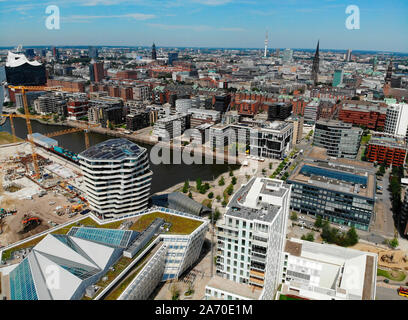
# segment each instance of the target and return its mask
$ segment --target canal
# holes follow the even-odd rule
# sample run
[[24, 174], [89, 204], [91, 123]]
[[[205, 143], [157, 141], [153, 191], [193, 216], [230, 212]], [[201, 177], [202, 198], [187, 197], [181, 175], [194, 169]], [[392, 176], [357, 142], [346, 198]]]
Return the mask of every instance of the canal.
[[[207, 165], [203, 164], [201, 165], [195, 164], [191, 165], [181, 164], [161, 164], [157, 165], [150, 163], [151, 170], [153, 171], [152, 189], [152, 193], [161, 192], [177, 184], [186, 180], [195, 180], [199, 178], [203, 180], [211, 180], [215, 179], [220, 175], [228, 171], [230, 168], [235, 170], [238, 166], [237, 165], [217, 164]], [[57, 140], [60, 146], [69, 150], [75, 153], [79, 153], [85, 150], [84, 132], [78, 132], [52, 138]], [[46, 125], [35, 121], [31, 121], [33, 132], [37, 132], [43, 134], [62, 130], [70, 128], [64, 126]], [[19, 118], [15, 118], [14, 123], [17, 136], [26, 140], [27, 131], [25, 119]], [[113, 138], [106, 135], [95, 133], [90, 133], [89, 138], [91, 146]], [[4, 125], [0, 127], [0, 131], [4, 131], [11, 132], [9, 120]], [[147, 149], [149, 155], [152, 146], [148, 145], [138, 144]]]

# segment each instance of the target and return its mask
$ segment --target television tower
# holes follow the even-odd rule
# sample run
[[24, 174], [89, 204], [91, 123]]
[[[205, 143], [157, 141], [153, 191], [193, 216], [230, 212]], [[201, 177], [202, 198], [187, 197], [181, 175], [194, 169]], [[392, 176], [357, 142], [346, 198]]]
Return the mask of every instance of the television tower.
[[264, 54], [264, 58], [268, 57], [267, 56], [268, 44], [268, 31], [266, 31], [265, 44]]

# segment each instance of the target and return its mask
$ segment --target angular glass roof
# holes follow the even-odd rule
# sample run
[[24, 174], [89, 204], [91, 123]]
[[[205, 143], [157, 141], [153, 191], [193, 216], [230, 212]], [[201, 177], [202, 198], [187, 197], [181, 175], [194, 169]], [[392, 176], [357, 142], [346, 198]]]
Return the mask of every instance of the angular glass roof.
[[129, 230], [116, 230], [112, 229], [92, 228], [83, 228], [74, 227], [69, 231], [68, 235], [86, 240], [95, 242], [103, 244], [111, 247], [122, 248], [126, 248], [134, 232]]
[[38, 298], [36, 290], [29, 265], [28, 258], [25, 258], [14, 270], [10, 272], [10, 290], [11, 300], [38, 300]]

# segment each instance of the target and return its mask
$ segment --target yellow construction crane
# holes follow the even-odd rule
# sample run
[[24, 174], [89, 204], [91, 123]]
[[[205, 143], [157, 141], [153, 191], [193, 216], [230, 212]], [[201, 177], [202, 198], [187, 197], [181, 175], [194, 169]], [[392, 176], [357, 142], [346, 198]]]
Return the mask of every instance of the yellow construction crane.
[[[26, 119], [27, 130], [28, 134], [27, 138], [31, 145], [32, 149], [32, 155], [36, 178], [40, 178], [40, 172], [37, 159], [37, 155], [35, 151], [35, 144], [32, 138], [32, 128], [30, 119], [38, 119], [49, 118], [49, 116], [36, 116], [30, 115], [26, 94], [27, 91], [52, 91], [67, 90], [61, 86], [48, 87], [44, 86], [15, 86], [9, 85], [8, 87], [14, 91], [20, 89], [23, 100], [24, 112], [26, 113], [23, 115], [3, 115], [5, 116], [9, 116], [13, 136], [15, 141], [16, 138], [14, 125], [13, 121], [13, 117], [21, 117]], [[88, 126], [79, 128], [74, 128], [51, 133], [45, 135], [49, 137], [54, 137], [74, 132], [85, 131], [85, 141], [86, 149], [90, 148], [89, 138], [88, 134], [91, 127], [88, 123]], [[100, 126], [98, 125], [93, 125], [92, 127]]]
[[[1, 114], [0, 116], [4, 117], [8, 117], [10, 120], [10, 124], [12, 132], [12, 134], [14, 142], [18, 141], [17, 140], [17, 138], [15, 130], [14, 122], [13, 118], [26, 118], [26, 115], [14, 114]], [[51, 118], [51, 116], [47, 116], [43, 115], [44, 116], [32, 115], [27, 116], [31, 119], [47, 119]]]

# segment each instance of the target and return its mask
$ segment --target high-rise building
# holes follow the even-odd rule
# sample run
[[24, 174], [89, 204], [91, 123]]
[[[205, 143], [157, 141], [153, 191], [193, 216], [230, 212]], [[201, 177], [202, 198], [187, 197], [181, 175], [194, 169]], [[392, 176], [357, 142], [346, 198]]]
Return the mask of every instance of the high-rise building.
[[361, 128], [352, 127], [352, 124], [332, 120], [328, 121], [324, 120], [316, 121], [313, 143], [315, 146], [325, 148], [329, 156], [339, 158], [344, 158], [355, 159], [358, 153], [363, 132]]
[[[281, 273], [283, 269], [282, 254], [284, 247], [291, 192], [291, 187], [282, 181], [258, 177], [251, 180], [234, 194], [226, 209], [223, 221], [217, 224], [217, 235], [218, 251], [216, 273], [219, 278], [218, 287], [212, 286], [207, 286], [207, 299], [213, 296], [220, 297], [217, 291], [224, 291], [237, 294], [228, 284], [232, 282], [248, 292], [258, 292], [252, 299], [260, 299], [273, 300], [280, 282]], [[227, 285], [223, 287], [224, 280]]]
[[143, 210], [147, 207], [150, 194], [150, 190], [152, 175], [152, 171], [149, 170], [149, 162], [147, 150], [125, 139], [112, 139], [96, 145], [79, 154], [80, 164], [84, 177], [85, 188], [87, 197], [91, 210], [103, 219], [138, 212]]
[[88, 54], [89, 57], [94, 59], [98, 58], [98, 49], [96, 47], [90, 46], [89, 45]]
[[345, 58], [346, 62], [350, 62], [352, 57], [352, 50], [350, 49], [347, 50], [346, 59]]
[[285, 49], [283, 53], [283, 57], [282, 59], [284, 63], [288, 63], [292, 62], [293, 58], [293, 50], [288, 48], [286, 49]]
[[316, 86], [318, 82], [319, 66], [320, 62], [319, 51], [319, 40], [318, 42], [315, 54], [313, 61], [312, 70], [312, 79], [315, 86]]
[[385, 79], [384, 79], [386, 83], [391, 83], [393, 71], [393, 65], [392, 60], [390, 60], [387, 70], [386, 74]]
[[94, 72], [95, 82], [101, 82], [104, 78], [105, 77], [104, 72], [104, 63], [102, 62], [97, 62], [93, 64], [94, 68]]
[[265, 45], [264, 54], [264, 58], [268, 57], [267, 56], [268, 46], [268, 33], [266, 30]]
[[343, 82], [343, 70], [335, 70], [333, 77], [332, 87], [336, 87], [342, 84]]
[[152, 60], [157, 60], [157, 55], [156, 46], [153, 42], [152, 49]]
[[292, 104], [290, 103], [278, 102], [279, 103], [274, 103], [267, 105], [268, 107], [267, 112], [268, 116], [267, 120], [269, 121], [273, 121], [278, 120], [283, 121], [285, 120], [291, 115], [292, 111]]
[[399, 104], [392, 104], [388, 106], [387, 111], [386, 119], [384, 128], [384, 132], [397, 136], [406, 136], [408, 128], [408, 104], [401, 103]]
[[178, 60], [178, 53], [176, 52], [172, 52], [168, 53], [168, 65], [172, 66], [174, 62]]

